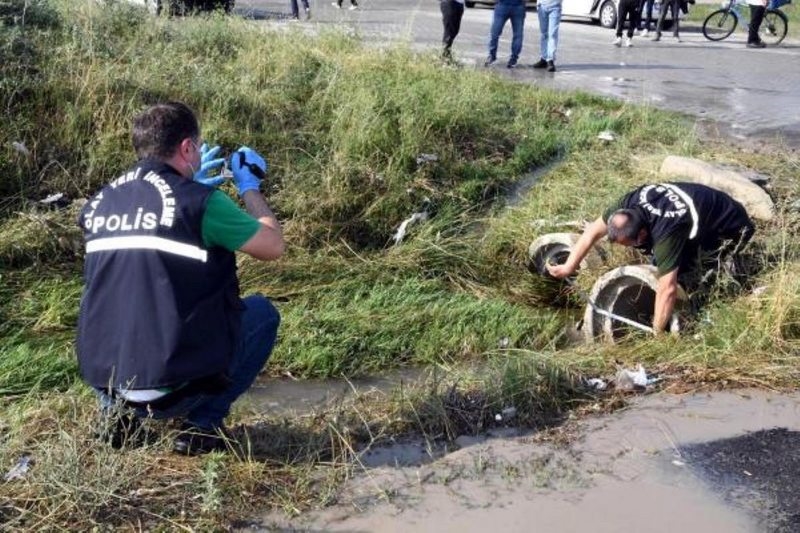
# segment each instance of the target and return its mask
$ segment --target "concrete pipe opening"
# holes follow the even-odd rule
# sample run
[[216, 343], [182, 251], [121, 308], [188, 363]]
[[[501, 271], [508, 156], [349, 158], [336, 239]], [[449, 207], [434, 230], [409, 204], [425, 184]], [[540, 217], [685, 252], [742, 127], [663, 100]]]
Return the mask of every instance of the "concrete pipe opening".
[[[572, 233], [554, 233], [541, 236], [530, 245], [529, 250], [530, 268], [541, 275], [547, 275], [546, 264], [563, 264], [567, 259], [576, 242], [580, 238], [580, 234]], [[596, 248], [592, 248], [580, 265], [581, 269], [591, 266], [596, 266], [602, 264], [603, 260], [600, 251]]]
[[[652, 326], [657, 284], [657, 268], [647, 265], [622, 266], [607, 273], [597, 280], [590, 295], [597, 308], [648, 327]], [[635, 331], [639, 331], [636, 327], [601, 313], [588, 304], [585, 311], [583, 327], [584, 337], [589, 343], [600, 339], [610, 342], [615, 342]], [[670, 332], [678, 333], [680, 329], [678, 313], [674, 312], [667, 327]], [[686, 301], [686, 294], [679, 286], [677, 312]]]

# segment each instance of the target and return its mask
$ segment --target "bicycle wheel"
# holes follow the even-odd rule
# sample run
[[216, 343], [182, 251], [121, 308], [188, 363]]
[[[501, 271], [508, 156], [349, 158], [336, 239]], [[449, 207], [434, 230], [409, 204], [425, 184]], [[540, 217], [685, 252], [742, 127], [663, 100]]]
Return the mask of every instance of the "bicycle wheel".
[[771, 46], [779, 45], [786, 36], [788, 28], [788, 21], [786, 16], [782, 11], [769, 9], [766, 12], [762, 23], [759, 29], [759, 37], [766, 43]]
[[738, 23], [738, 19], [735, 13], [726, 9], [720, 9], [713, 12], [707, 17], [703, 23], [702, 30], [704, 36], [708, 39], [714, 41], [719, 41], [724, 39], [731, 35], [735, 29]]

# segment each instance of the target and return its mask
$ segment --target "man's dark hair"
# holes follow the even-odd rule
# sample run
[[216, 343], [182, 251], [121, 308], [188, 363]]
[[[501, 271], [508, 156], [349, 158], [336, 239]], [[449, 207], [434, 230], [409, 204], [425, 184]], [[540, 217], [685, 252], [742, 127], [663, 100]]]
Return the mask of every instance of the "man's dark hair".
[[[637, 241], [641, 230], [645, 227], [645, 220], [641, 213], [636, 209], [619, 209], [612, 213], [607, 222], [607, 231], [608, 239], [612, 242], [618, 242], [622, 239], [633, 241]], [[624, 222], [619, 226], [612, 224], [612, 220], [618, 215], [623, 215], [625, 218]]]
[[138, 158], [142, 159], [147, 158], [166, 159], [173, 155], [181, 142], [187, 138], [197, 139], [199, 135], [199, 125], [195, 115], [191, 108], [181, 102], [167, 102], [153, 105], [144, 110], [135, 117], [133, 122], [132, 141]]

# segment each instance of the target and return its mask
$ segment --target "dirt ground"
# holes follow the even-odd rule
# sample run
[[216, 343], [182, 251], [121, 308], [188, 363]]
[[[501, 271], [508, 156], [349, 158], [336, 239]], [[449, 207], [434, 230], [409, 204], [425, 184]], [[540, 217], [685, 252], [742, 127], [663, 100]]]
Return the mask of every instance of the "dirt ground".
[[796, 496], [800, 469], [800, 395], [780, 395], [757, 390], [685, 395], [657, 394], [633, 399], [629, 408], [614, 413], [567, 423], [563, 431], [571, 438], [543, 440], [536, 435], [521, 435], [512, 428], [482, 437], [459, 437], [456, 451], [427, 446], [422, 442], [403, 442], [363, 452], [360, 472], [348, 481], [336, 504], [292, 518], [277, 514], [262, 516], [251, 530], [352, 531], [466, 531], [616, 532], [634, 529], [651, 532], [797, 532], [800, 502]]

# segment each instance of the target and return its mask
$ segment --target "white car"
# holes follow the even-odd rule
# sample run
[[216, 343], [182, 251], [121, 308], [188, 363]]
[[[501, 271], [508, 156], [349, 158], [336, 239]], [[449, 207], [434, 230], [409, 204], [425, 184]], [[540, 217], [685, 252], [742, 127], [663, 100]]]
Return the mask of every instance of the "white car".
[[[562, 16], [586, 19], [596, 22], [599, 22], [601, 26], [608, 28], [614, 28], [616, 25], [618, 8], [616, 0], [563, 0], [562, 7]], [[656, 23], [660, 14], [661, 5], [661, 1], [656, 1], [653, 6], [651, 22]], [[672, 19], [671, 12], [668, 12], [665, 21], [665, 29], [670, 28]]]

